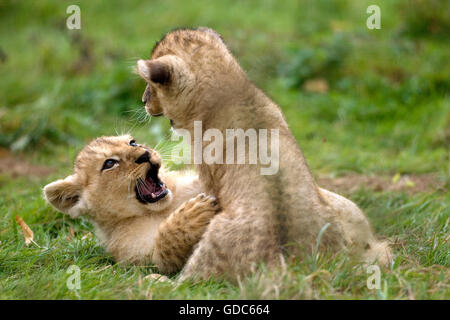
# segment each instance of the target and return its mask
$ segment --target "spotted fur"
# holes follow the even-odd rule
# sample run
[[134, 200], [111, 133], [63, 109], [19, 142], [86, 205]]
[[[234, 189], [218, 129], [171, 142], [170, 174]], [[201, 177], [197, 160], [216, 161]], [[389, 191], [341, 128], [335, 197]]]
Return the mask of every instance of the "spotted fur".
[[[189, 256], [194, 246], [200, 239], [206, 227], [219, 208], [216, 199], [203, 193], [197, 175], [192, 172], [177, 172], [160, 169], [159, 176], [170, 191], [166, 197], [154, 203], [143, 203], [136, 198], [135, 187], [137, 178], [145, 176], [150, 166], [161, 167], [160, 154], [144, 145], [130, 146], [131, 136], [125, 136], [97, 138], [86, 146], [76, 157], [73, 174], [64, 179], [53, 182], [44, 187], [44, 195], [47, 201], [58, 210], [75, 218], [83, 216], [89, 219], [95, 226], [95, 232], [106, 249], [117, 261], [145, 265], [153, 264], [163, 273], [172, 273], [181, 269]], [[105, 171], [101, 170], [105, 160], [112, 158], [119, 161], [117, 167]], [[136, 163], [136, 160], [146, 151], [150, 151], [150, 162]]]
[[[386, 265], [391, 259], [389, 247], [376, 239], [367, 219], [358, 207], [351, 201], [317, 186], [300, 149], [291, 133], [279, 107], [250, 81], [217, 32], [206, 28], [176, 30], [167, 34], [153, 49], [150, 59], [137, 61], [137, 72], [147, 81], [148, 97], [145, 107], [148, 113], [154, 115], [162, 114], [170, 119], [174, 129], [182, 128], [190, 131], [193, 137], [194, 120], [202, 121], [203, 130], [214, 128], [220, 130], [225, 137], [225, 128], [279, 129], [279, 172], [272, 176], [260, 176], [261, 164], [251, 165], [198, 164], [199, 176], [205, 190], [217, 197], [223, 210], [210, 223], [202, 239], [187, 262], [182, 279], [192, 277], [207, 278], [213, 276], [225, 276], [234, 279], [253, 270], [252, 266], [261, 262], [275, 266], [280, 260], [280, 253], [303, 257], [312, 253], [320, 231], [329, 223], [328, 227], [323, 233], [320, 249], [332, 251], [347, 250], [354, 252], [365, 262], [377, 261]], [[163, 83], [152, 82], [151, 71], [155, 65], [166, 70], [170, 77], [170, 81]]]

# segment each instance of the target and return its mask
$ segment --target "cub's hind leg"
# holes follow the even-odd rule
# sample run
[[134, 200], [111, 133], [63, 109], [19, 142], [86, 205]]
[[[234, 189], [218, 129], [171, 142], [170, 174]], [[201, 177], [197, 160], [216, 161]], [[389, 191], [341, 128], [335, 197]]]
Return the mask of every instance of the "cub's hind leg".
[[240, 276], [252, 272], [254, 266], [260, 262], [265, 262], [269, 267], [279, 262], [281, 250], [274, 231], [268, 226], [258, 214], [253, 214], [249, 212], [237, 219], [228, 215], [227, 212], [220, 212], [211, 222], [200, 241], [189, 258], [183, 270], [180, 281], [191, 279], [207, 279], [211, 277], [223, 277], [233, 281]]
[[192, 251], [194, 245], [199, 241], [203, 234], [206, 227], [212, 218], [219, 210], [219, 206], [215, 198], [202, 193], [197, 196], [185, 202], [176, 210], [159, 226], [157, 234], [155, 238], [155, 245], [152, 260], [161, 273], [172, 273], [180, 270], [185, 263]]

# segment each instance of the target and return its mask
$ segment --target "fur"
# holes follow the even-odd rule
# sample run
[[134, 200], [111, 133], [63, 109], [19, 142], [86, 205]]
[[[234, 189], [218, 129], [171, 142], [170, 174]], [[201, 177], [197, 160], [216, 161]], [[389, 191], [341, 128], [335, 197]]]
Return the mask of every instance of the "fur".
[[[303, 155], [290, 131], [279, 107], [250, 81], [221, 38], [213, 29], [201, 28], [176, 30], [167, 34], [154, 48], [150, 60], [138, 60], [137, 71], [148, 82], [144, 99], [146, 111], [152, 115], [163, 115], [170, 119], [174, 129], [183, 128], [191, 131], [192, 137], [194, 120], [202, 121], [203, 129], [216, 128], [225, 135], [225, 129], [232, 128], [279, 129], [279, 172], [274, 175], [260, 175], [261, 164], [253, 165], [210, 165], [203, 163], [198, 166], [200, 180], [205, 190], [217, 197], [222, 208], [221, 213], [214, 217], [183, 271], [183, 280], [190, 277], [203, 278], [223, 275], [233, 279], [250, 272], [255, 264], [263, 262], [270, 266], [279, 263], [281, 254], [301, 256], [311, 253], [320, 231], [329, 222], [329, 226], [323, 234], [321, 248], [329, 251], [350, 250], [367, 263], [378, 261], [382, 264], [390, 263], [391, 255], [387, 244], [376, 239], [367, 219], [354, 203], [336, 194], [318, 187], [314, 180]], [[157, 70], [158, 74], [152, 77], [152, 70]]]
[[[194, 245], [198, 242], [210, 220], [219, 209], [215, 198], [203, 194], [197, 175], [192, 172], [172, 172], [159, 169], [159, 177], [170, 191], [164, 198], [154, 203], [143, 203], [137, 199], [135, 190], [136, 180], [145, 176], [151, 166], [161, 167], [161, 161], [158, 153], [144, 145], [130, 146], [132, 136], [125, 136], [97, 138], [86, 146], [77, 156], [73, 174], [63, 179], [52, 182], [44, 187], [44, 194], [46, 201], [58, 210], [75, 218], [85, 215], [94, 225], [96, 234], [105, 248], [117, 261], [138, 264], [154, 264], [162, 273], [172, 273], [180, 270], [191, 253]], [[109, 170], [101, 170], [106, 159], [117, 159], [119, 163]], [[136, 163], [136, 160], [146, 151], [150, 152], [150, 162]]]

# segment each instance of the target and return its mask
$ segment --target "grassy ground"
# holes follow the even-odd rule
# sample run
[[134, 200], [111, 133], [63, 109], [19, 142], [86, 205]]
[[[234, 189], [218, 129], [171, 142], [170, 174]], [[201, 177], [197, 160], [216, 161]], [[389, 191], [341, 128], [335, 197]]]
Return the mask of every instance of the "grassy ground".
[[[440, 1], [376, 1], [382, 12], [381, 30], [368, 30], [366, 9], [373, 1], [251, 1], [191, 2], [178, 0], [141, 3], [137, 1], [115, 2], [77, 1], [81, 8], [82, 30], [73, 32], [65, 28], [67, 3], [59, 1], [0, 2], [0, 181], [0, 298], [40, 299], [45, 298], [121, 299], [136, 298], [288, 298], [395, 299], [450, 299], [450, 260], [449, 235], [450, 197], [448, 191], [450, 176], [450, 81], [448, 4]], [[264, 89], [280, 106], [315, 175], [321, 179], [347, 179], [350, 174], [359, 176], [360, 184], [344, 185], [338, 190], [363, 208], [379, 236], [390, 240], [396, 257], [392, 267], [382, 271], [381, 290], [369, 290], [366, 285], [367, 272], [345, 256], [321, 256], [301, 261], [286, 261], [286, 268], [270, 273], [262, 271], [236, 285], [221, 280], [175, 286], [143, 279], [152, 270], [148, 267], [131, 267], [116, 265], [91, 236], [92, 227], [86, 222], [72, 220], [46, 206], [40, 191], [46, 183], [69, 174], [75, 154], [88, 140], [97, 136], [130, 131], [140, 140], [153, 145], [168, 135], [168, 120], [161, 119], [144, 120], [140, 99], [145, 85], [130, 71], [138, 57], [147, 57], [154, 42], [174, 26], [200, 26], [214, 27], [221, 33], [254, 82]], [[42, 248], [25, 244], [20, 229], [13, 218], [19, 214], [34, 231], [35, 240]], [[67, 268], [74, 263], [81, 268], [81, 290], [67, 289]], [[373, 189], [365, 181], [381, 177], [385, 179]], [[433, 182], [415, 188], [425, 178]], [[390, 188], [406, 180], [402, 188]]]

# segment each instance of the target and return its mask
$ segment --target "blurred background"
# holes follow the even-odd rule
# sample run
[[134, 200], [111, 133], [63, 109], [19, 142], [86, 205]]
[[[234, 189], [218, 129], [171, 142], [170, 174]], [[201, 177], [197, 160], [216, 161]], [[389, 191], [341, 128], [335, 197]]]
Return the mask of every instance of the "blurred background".
[[[44, 205], [40, 190], [46, 183], [70, 173], [75, 155], [86, 142], [98, 136], [129, 132], [139, 140], [153, 146], [169, 135], [169, 124], [166, 118], [147, 119], [140, 99], [146, 84], [132, 72], [137, 59], [149, 57], [153, 45], [165, 33], [176, 27], [207, 26], [218, 31], [252, 80], [280, 105], [293, 132], [320, 184], [348, 195], [360, 205], [366, 207], [378, 231], [385, 230], [387, 237], [396, 234], [397, 230], [384, 227], [397, 221], [391, 216], [385, 218], [382, 214], [411, 201], [410, 194], [447, 190], [450, 177], [450, 2], [437, 0], [335, 1], [331, 0], [195, 1], [176, 0], [146, 1], [38, 1], [0, 0], [0, 207], [5, 218], [0, 225], [0, 241], [12, 244], [13, 216], [22, 213], [42, 233], [41, 238], [51, 242], [69, 223], [76, 231], [84, 226], [72, 224]], [[74, 3], [81, 8], [81, 30], [68, 30], [66, 8]], [[365, 24], [369, 16], [365, 9], [373, 3], [381, 8], [381, 29], [369, 30]], [[430, 260], [428, 264], [448, 263], [448, 246]], [[432, 227], [446, 233], [449, 213], [445, 213]], [[376, 192], [402, 191], [404, 196], [358, 193], [361, 188]], [[447, 192], [436, 201], [448, 209], [450, 202]], [[405, 229], [412, 222], [405, 217]], [[436, 214], [444, 213], [438, 204]]]
[[[263, 89], [281, 106], [292, 129], [313, 168], [328, 173], [345, 171], [395, 173], [440, 171], [447, 172], [449, 168], [450, 119], [448, 95], [450, 86], [449, 40], [450, 36], [450, 6], [448, 1], [378, 1], [381, 11], [381, 29], [369, 30], [366, 26], [368, 1], [220, 1], [213, 4], [208, 1], [111, 1], [107, 3], [88, 1], [21, 1], [1, 0], [0, 5], [0, 147], [30, 157], [53, 159], [47, 164], [71, 163], [73, 152], [93, 137], [130, 131], [149, 143], [155, 143], [168, 135], [167, 119], [146, 119], [140, 100], [145, 84], [132, 72], [137, 58], [148, 57], [155, 42], [174, 27], [209, 26], [221, 33], [231, 50], [255, 83]], [[80, 5], [81, 12], [81, 30], [70, 30], [66, 27], [67, 7], [72, 4]]]

